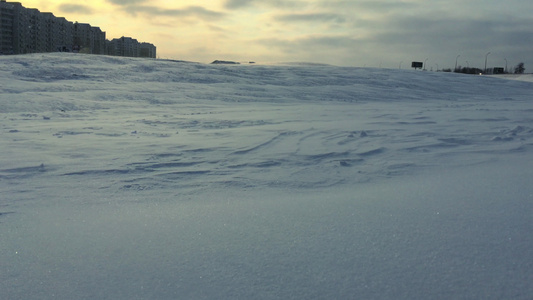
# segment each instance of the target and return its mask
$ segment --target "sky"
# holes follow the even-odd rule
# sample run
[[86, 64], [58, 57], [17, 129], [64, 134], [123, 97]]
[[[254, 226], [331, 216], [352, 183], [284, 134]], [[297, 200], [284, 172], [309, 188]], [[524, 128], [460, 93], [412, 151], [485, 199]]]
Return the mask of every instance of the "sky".
[[269, 63], [282, 62], [307, 62], [349, 66], [395, 68], [409, 69], [412, 61], [425, 62], [428, 70], [454, 68], [457, 60], [457, 65], [483, 68], [487, 59], [487, 67], [506, 67], [511, 70], [520, 62], [524, 62], [527, 73], [533, 70], [533, 0], [405, 0], [401, 1], [381, 0], [213, 0], [206, 1], [190, 0], [96, 0], [75, 2], [67, 0], [21, 0], [22, 5], [29, 8], [36, 8], [43, 12], [52, 12], [56, 16], [100, 27], [107, 35], [107, 40], [125, 36], [156, 45], [158, 58], [206, 62], [215, 60], [250, 61]]

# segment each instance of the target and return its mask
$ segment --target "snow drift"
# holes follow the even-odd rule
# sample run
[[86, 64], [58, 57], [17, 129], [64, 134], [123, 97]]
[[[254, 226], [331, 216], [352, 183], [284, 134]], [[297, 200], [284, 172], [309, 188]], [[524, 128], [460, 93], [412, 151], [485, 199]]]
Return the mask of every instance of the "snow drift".
[[315, 65], [209, 65], [186, 62], [65, 54], [32, 55], [0, 57], [0, 145], [0, 291], [9, 299], [423, 299], [530, 299], [533, 295], [532, 248], [533, 158], [532, 82], [482, 76]]

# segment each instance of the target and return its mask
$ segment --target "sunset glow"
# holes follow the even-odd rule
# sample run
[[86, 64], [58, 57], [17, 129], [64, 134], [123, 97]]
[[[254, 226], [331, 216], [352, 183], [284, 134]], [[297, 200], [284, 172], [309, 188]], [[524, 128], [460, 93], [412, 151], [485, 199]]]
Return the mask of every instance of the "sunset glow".
[[411, 61], [428, 59], [428, 65], [437, 68], [453, 67], [457, 55], [461, 55], [460, 65], [482, 66], [485, 53], [491, 51], [489, 66], [501, 66], [505, 58], [511, 66], [520, 62], [533, 63], [530, 53], [533, 39], [530, 29], [533, 25], [533, 18], [529, 13], [533, 8], [533, 2], [524, 0], [506, 1], [504, 5], [497, 1], [423, 1], [413, 0], [401, 1], [383, 0], [379, 1], [271, 0], [224, 0], [200, 2], [196, 1], [138, 0], [100, 0], [75, 3], [62, 0], [29, 0], [21, 2], [23, 6], [51, 12], [74, 22], [89, 23], [106, 31], [108, 39], [126, 36], [156, 44], [159, 58], [165, 58], [207, 62], [217, 59], [272, 62], [287, 61], [307, 61], [340, 65], [396, 68]]

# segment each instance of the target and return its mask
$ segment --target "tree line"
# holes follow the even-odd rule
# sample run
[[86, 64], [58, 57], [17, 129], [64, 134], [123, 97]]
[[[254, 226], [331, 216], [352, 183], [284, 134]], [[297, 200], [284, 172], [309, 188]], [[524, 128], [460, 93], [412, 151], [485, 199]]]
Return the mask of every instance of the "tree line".
[[[453, 72], [457, 73], [470, 74], [478, 74], [485, 73], [482, 69], [473, 67], [463, 67], [459, 66], [453, 70]], [[506, 70], [502, 73], [510, 74], [508, 73], [520, 74], [524, 74], [525, 70], [525, 63], [521, 62], [515, 66], [513, 70], [513, 68], [509, 71], [515, 71], [513, 72], [509, 72]], [[446, 69], [441, 70], [444, 72], [452, 72], [452, 70], [453, 69], [450, 68]], [[488, 72], [493, 73], [493, 69], [489, 69]]]

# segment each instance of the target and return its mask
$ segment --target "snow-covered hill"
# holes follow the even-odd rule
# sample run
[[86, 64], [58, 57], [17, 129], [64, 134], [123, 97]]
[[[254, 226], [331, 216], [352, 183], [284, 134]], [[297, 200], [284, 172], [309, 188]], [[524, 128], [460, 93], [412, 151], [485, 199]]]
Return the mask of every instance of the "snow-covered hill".
[[0, 56], [0, 291], [10, 299], [444, 299], [527, 299], [533, 296], [532, 260], [533, 188], [530, 183], [533, 173], [533, 83], [485, 76], [314, 65], [209, 65], [187, 62], [66, 54]]

